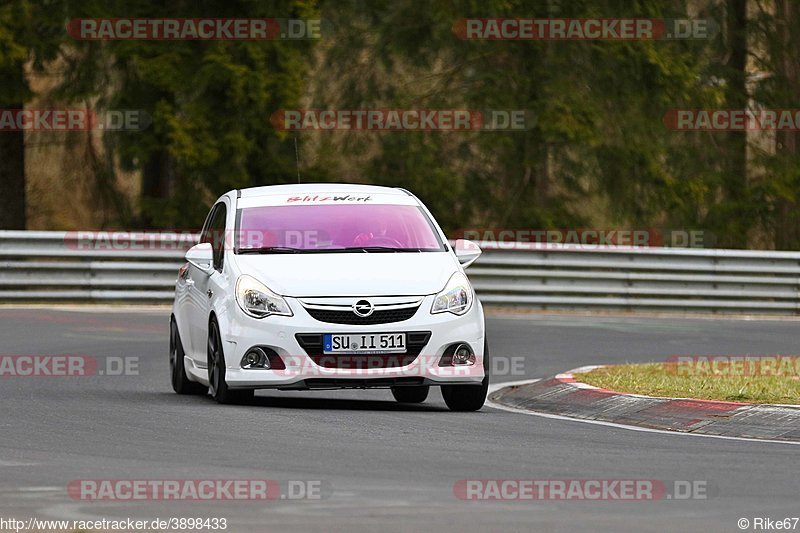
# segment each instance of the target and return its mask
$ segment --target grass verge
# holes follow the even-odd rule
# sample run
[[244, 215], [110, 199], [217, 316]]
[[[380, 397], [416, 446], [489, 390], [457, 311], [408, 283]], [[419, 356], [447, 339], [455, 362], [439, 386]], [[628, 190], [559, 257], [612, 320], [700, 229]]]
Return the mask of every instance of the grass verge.
[[649, 363], [618, 365], [599, 368], [584, 374], [576, 374], [576, 380], [598, 387], [614, 391], [661, 397], [674, 397], [756, 403], [800, 404], [800, 378], [796, 375], [688, 375], [680, 372], [675, 363]]

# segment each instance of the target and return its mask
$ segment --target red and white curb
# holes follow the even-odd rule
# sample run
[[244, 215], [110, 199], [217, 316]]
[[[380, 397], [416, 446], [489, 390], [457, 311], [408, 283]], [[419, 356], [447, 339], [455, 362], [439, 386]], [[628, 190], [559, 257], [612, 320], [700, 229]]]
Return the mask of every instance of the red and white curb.
[[[794, 429], [800, 416], [800, 406], [756, 405], [737, 402], [660, 397], [621, 393], [601, 388], [581, 382], [574, 376], [608, 365], [590, 365], [563, 372], [550, 379], [536, 379], [490, 384], [487, 402], [488, 406], [505, 411], [561, 420], [566, 420], [643, 432], [673, 435], [683, 435], [732, 440], [800, 445]], [[780, 438], [771, 438], [763, 429], [776, 423], [775, 431]], [[717, 434], [714, 432], [734, 432], [739, 429], [743, 434]], [[793, 421], [784, 428], [787, 418]], [[616, 418], [608, 414], [617, 410]], [[748, 435], [755, 430], [757, 436]], [[752, 426], [754, 420], [759, 423]]]

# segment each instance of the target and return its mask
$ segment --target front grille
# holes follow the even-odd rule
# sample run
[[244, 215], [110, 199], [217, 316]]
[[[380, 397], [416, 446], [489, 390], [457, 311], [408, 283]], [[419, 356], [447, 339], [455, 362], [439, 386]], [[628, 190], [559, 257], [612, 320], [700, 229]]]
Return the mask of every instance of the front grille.
[[315, 308], [306, 308], [306, 311], [314, 318], [319, 321], [329, 323], [352, 325], [370, 325], [400, 322], [412, 318], [419, 308], [419, 305], [413, 307], [385, 310], [375, 310], [370, 316], [364, 317], [357, 316], [352, 310], [330, 310]]
[[323, 334], [296, 334], [297, 341], [315, 363], [323, 368], [340, 369], [357, 369], [396, 368], [406, 366], [414, 362], [430, 339], [431, 332], [427, 331], [406, 332], [407, 353], [379, 354], [323, 354]]

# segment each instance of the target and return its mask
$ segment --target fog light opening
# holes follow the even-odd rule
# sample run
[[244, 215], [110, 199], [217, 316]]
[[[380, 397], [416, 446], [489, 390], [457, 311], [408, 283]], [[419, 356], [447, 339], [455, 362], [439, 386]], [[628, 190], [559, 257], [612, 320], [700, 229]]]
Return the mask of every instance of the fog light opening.
[[241, 362], [242, 369], [252, 369], [256, 368], [261, 369], [270, 369], [271, 367], [269, 358], [264, 350], [259, 347], [253, 347], [244, 356]]
[[453, 354], [452, 361], [453, 366], [458, 366], [473, 365], [475, 362], [475, 356], [472, 350], [468, 344], [461, 343], [457, 346]]

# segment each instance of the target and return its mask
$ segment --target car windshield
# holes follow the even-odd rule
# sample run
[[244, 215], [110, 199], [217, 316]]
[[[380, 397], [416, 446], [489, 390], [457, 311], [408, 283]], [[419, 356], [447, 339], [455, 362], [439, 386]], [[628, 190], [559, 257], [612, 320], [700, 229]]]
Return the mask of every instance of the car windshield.
[[412, 252], [445, 251], [445, 247], [427, 216], [419, 206], [407, 205], [367, 204], [348, 204], [344, 205], [316, 205], [264, 206], [239, 209], [237, 216], [237, 253], [300, 253], [323, 252]]

